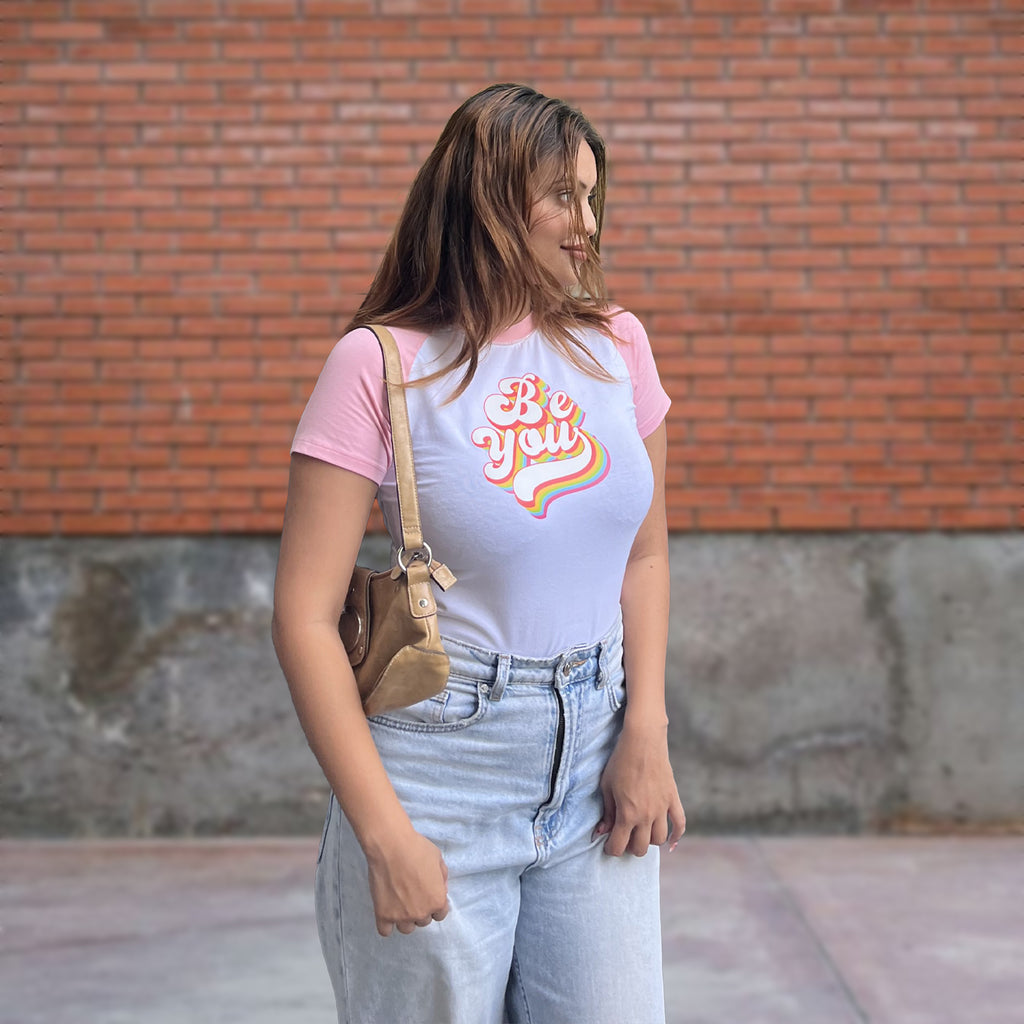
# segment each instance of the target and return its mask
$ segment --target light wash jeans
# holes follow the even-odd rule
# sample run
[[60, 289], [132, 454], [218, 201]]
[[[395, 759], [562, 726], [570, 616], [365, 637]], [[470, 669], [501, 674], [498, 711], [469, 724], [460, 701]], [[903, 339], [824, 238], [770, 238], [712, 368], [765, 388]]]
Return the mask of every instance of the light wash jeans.
[[369, 719], [372, 733], [392, 783], [415, 827], [439, 847], [449, 868], [449, 916], [407, 935], [380, 936], [376, 930], [363, 852], [332, 794], [329, 802], [316, 873], [316, 909], [321, 944], [337, 999], [339, 1024], [664, 1024], [658, 878], [659, 850], [653, 846], [644, 858], [608, 856], [591, 836], [603, 813], [598, 781], [620, 731], [625, 698], [620, 622], [600, 642], [544, 661], [501, 655], [445, 639], [451, 662], [449, 682], [443, 693], [415, 705]]

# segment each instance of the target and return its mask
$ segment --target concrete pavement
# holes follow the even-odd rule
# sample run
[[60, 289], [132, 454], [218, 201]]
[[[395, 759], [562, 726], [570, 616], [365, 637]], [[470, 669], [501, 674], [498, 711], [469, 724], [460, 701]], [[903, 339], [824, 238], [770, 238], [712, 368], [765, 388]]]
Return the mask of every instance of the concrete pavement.
[[[1011, 1024], [1024, 1021], [1024, 837], [698, 837], [686, 837], [675, 853], [664, 857], [662, 877], [665, 969], [669, 1024], [854, 1024]], [[335, 1011], [312, 916], [312, 885], [315, 839], [314, 840], [0, 841], [0, 1023], [12, 1024], [333, 1024]]]

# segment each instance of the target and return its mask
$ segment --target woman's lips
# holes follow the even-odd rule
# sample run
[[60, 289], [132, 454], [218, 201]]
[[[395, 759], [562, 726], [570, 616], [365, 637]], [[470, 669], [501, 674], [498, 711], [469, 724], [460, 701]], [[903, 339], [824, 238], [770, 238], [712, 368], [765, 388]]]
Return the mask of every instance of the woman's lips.
[[570, 246], [561, 246], [562, 249], [580, 261], [585, 260], [587, 256], [586, 249], [582, 247]]

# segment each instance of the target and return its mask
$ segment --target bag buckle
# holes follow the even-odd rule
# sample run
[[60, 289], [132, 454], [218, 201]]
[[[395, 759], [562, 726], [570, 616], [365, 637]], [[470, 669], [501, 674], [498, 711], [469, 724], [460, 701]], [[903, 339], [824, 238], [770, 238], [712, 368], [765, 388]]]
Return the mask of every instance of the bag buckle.
[[409, 566], [413, 560], [419, 559], [425, 561], [429, 567], [433, 561], [432, 551], [430, 547], [425, 541], [421, 547], [412, 552], [407, 563], [403, 561], [403, 556], [407, 553], [403, 544], [397, 552], [397, 562], [402, 571], [407, 573]]

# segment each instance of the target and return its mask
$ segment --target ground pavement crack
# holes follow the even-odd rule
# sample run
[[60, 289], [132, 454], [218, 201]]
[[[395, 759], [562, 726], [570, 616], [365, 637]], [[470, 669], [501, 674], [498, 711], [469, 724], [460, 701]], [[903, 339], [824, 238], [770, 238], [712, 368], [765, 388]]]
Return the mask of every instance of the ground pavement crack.
[[754, 838], [752, 845], [758, 857], [770, 876], [777, 885], [787, 906], [807, 932], [814, 947], [841, 989], [858, 1020], [870, 1024], [870, 1016], [861, 1005], [855, 993], [848, 983], [816, 931], [812, 926], [794, 892], [778, 873], [767, 856], [759, 839]]

